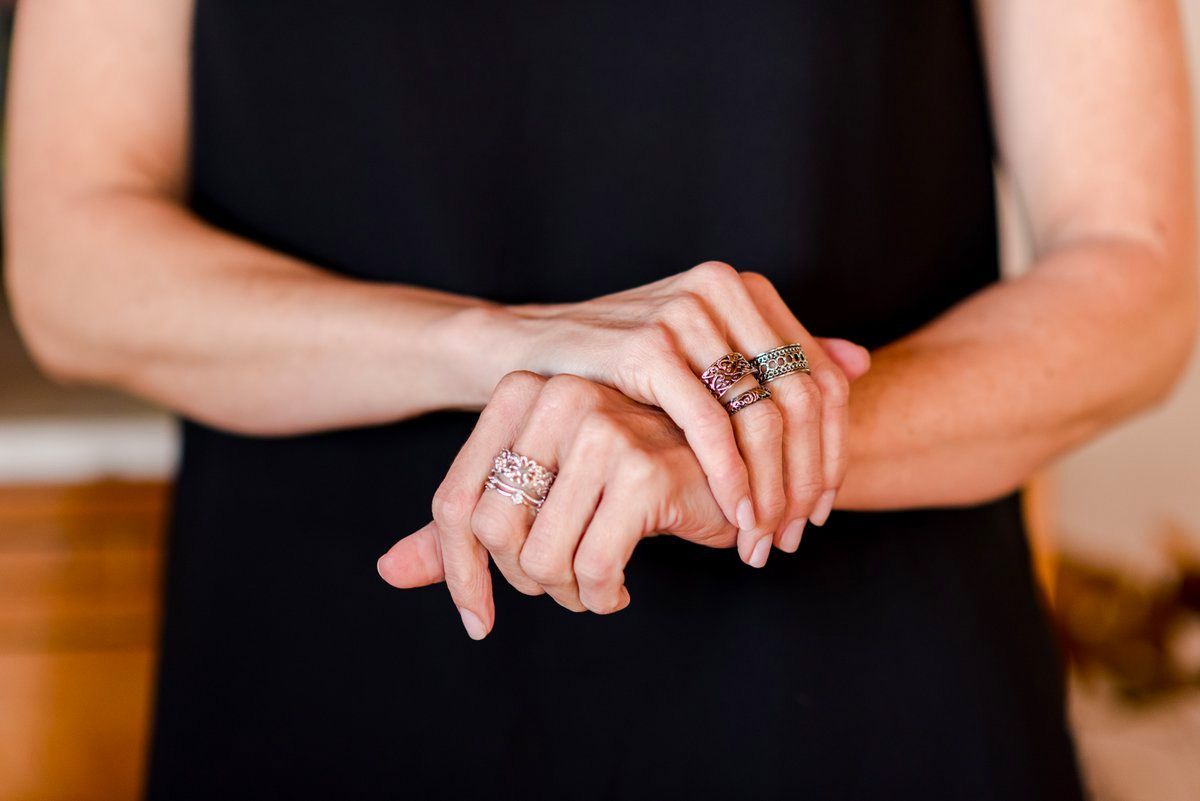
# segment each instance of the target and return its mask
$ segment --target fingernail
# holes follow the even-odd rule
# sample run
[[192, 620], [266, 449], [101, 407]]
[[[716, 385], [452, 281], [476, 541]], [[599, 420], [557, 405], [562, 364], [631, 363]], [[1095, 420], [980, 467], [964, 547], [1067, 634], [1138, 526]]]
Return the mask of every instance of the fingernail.
[[836, 495], [836, 490], [831, 489], [824, 492], [817, 502], [809, 518], [814, 525], [818, 526], [822, 526], [827, 520], [833, 507], [834, 499]]
[[751, 567], [762, 568], [766, 563], [770, 552], [772, 537], [769, 535], [760, 539], [754, 548], [748, 563]]
[[389, 569], [392, 559], [391, 554], [385, 554], [377, 560], [377, 571], [382, 578], [386, 579], [385, 571]]
[[780, 549], [789, 553], [793, 553], [798, 549], [807, 520], [803, 517], [790, 522], [783, 531], [780, 540]]
[[631, 599], [628, 591], [626, 587], [622, 586], [620, 591], [621, 601], [617, 609], [617, 612], [623, 610], [629, 606]]
[[737, 519], [738, 527], [744, 531], [752, 530], [756, 527], [756, 522], [752, 500], [748, 497], [741, 500], [737, 508]]
[[487, 631], [479, 617], [467, 609], [459, 608], [463, 624], [469, 636], [474, 640], [481, 640], [487, 635]]

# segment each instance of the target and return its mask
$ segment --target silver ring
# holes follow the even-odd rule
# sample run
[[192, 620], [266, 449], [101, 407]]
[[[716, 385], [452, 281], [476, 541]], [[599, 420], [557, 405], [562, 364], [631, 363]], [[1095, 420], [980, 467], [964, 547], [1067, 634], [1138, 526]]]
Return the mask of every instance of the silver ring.
[[541, 508], [556, 477], [555, 473], [532, 459], [505, 448], [500, 451], [494, 459], [493, 467], [485, 484], [485, 490], [491, 490], [512, 501], [513, 505], [524, 505], [535, 513]]
[[741, 410], [762, 400], [766, 400], [771, 398], [771, 392], [764, 387], [758, 386], [740, 394], [732, 400], [725, 404], [726, 411], [731, 416]]
[[731, 352], [720, 358], [701, 374], [700, 378], [719, 401], [736, 383], [746, 376], [754, 373], [754, 367], [741, 353]]
[[506, 485], [495, 476], [490, 475], [483, 489], [493, 491], [509, 500], [515, 505], [523, 505], [536, 515], [544, 502], [544, 498], [539, 499], [531, 497], [522, 490]]
[[807, 374], [811, 372], [801, 345], [797, 343], [792, 343], [765, 352], [756, 356], [751, 360], [760, 384], [765, 384], [794, 372], [802, 372]]

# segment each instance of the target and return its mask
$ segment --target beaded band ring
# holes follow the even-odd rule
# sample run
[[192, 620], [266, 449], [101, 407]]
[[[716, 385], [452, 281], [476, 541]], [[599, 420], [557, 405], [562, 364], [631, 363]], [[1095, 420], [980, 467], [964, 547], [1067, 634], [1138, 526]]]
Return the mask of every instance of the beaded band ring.
[[765, 384], [794, 372], [811, 373], [809, 365], [801, 346], [797, 343], [792, 343], [768, 351], [753, 357], [752, 362], [760, 384]]

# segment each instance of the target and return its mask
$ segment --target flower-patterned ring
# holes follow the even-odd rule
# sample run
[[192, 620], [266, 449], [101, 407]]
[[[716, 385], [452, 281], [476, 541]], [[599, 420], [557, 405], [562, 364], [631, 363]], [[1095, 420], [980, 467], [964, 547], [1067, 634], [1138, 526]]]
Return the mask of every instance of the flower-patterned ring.
[[524, 505], [536, 513], [543, 504], [556, 477], [555, 473], [532, 459], [505, 448], [498, 453], [494, 460], [493, 467], [485, 485], [485, 490], [492, 490], [512, 501], [514, 505]]
[[754, 367], [741, 353], [731, 352], [721, 357], [700, 375], [701, 380], [718, 400], [724, 397], [733, 386], [744, 377], [754, 373]]

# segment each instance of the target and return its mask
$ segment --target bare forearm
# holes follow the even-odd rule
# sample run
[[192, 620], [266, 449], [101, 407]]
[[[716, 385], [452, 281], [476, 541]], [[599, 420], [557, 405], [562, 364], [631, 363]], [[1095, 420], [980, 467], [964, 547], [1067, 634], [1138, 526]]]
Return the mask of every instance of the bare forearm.
[[490, 313], [484, 301], [413, 287], [367, 283], [338, 276], [206, 226], [173, 201], [144, 193], [114, 191], [67, 202], [43, 220], [24, 208], [10, 244], [10, 277], [17, 314], [30, 345], [45, 367], [64, 379], [111, 384], [223, 428], [258, 434], [280, 434], [389, 421], [444, 408], [480, 408], [509, 365], [473, 357], [484, 351]]
[[837, 504], [842, 508], [883, 509], [980, 502], [1017, 488], [1039, 465], [1164, 395], [1188, 357], [1196, 318], [1192, 270], [1163, 265], [1163, 255], [1151, 247], [1119, 240], [1096, 240], [1067, 245], [1050, 251], [1028, 276], [995, 286], [971, 298], [922, 329], [874, 354], [872, 370], [852, 390], [851, 466]]

